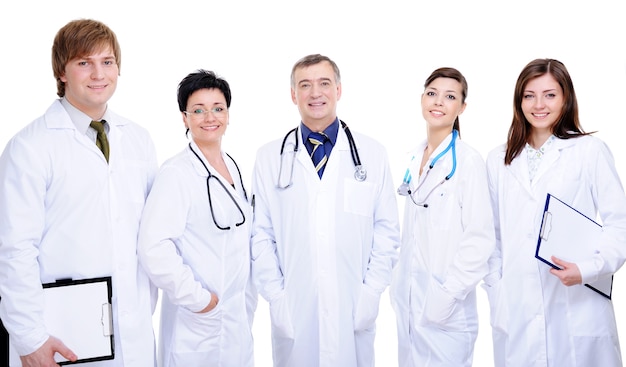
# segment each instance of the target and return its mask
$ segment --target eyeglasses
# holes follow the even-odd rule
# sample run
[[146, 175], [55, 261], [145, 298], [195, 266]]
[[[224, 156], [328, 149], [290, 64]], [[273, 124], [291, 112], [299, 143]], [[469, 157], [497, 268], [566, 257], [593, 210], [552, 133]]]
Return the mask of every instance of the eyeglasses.
[[205, 120], [209, 113], [213, 113], [214, 117], [220, 119], [226, 117], [228, 110], [227, 108], [219, 106], [207, 110], [200, 108], [195, 109], [191, 111], [182, 111], [190, 118], [195, 121], [200, 121]]

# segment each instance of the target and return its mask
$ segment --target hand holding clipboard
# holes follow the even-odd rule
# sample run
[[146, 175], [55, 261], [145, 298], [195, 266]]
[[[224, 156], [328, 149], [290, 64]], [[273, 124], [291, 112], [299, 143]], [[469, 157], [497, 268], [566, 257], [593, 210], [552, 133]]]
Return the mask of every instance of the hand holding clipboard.
[[[579, 212], [551, 194], [547, 194], [546, 201], [535, 257], [545, 263], [556, 269], [562, 269], [552, 261], [552, 255], [568, 262], [575, 262], [590, 259], [597, 250], [591, 244], [597, 242], [602, 233], [602, 226]], [[610, 299], [612, 290], [613, 276], [602, 278], [590, 284], [584, 285]]]
[[[55, 353], [55, 361], [60, 365], [114, 359], [113, 321], [111, 305], [112, 297], [112, 277], [103, 277], [98, 278], [75, 280], [60, 280], [53, 283], [43, 284], [45, 304], [44, 309], [44, 320], [48, 333], [54, 337], [47, 340], [49, 349], [58, 350], [64, 345], [77, 355], [77, 361], [69, 361], [59, 353]], [[21, 365], [14, 347], [10, 346], [10, 361], [16, 365]]]

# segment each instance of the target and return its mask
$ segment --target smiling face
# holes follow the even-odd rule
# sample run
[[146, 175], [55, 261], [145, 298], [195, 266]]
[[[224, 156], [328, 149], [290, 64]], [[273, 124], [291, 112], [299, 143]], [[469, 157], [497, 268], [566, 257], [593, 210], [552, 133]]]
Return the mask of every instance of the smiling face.
[[301, 116], [302, 122], [313, 131], [322, 131], [334, 121], [336, 117], [336, 105], [341, 96], [341, 84], [337, 82], [333, 67], [329, 62], [324, 61], [319, 63], [295, 70], [294, 77], [294, 85], [291, 90], [292, 101], [297, 105]]
[[463, 100], [463, 91], [461, 83], [454, 79], [444, 77], [440, 77], [435, 79], [426, 87], [421, 100], [422, 114], [428, 125], [428, 130], [433, 131], [444, 130], [448, 132], [452, 131], [455, 119], [462, 114], [467, 104]]
[[110, 98], [116, 89], [119, 70], [114, 54], [109, 47], [97, 50], [91, 54], [83, 57], [70, 60], [65, 67], [65, 73], [60, 76], [60, 80], [65, 83], [65, 97], [72, 105], [86, 114], [95, 120], [99, 120], [105, 112], [107, 103]]
[[200, 89], [192, 93], [188, 99], [186, 111], [182, 112], [183, 120], [185, 127], [189, 129], [192, 138], [199, 147], [217, 144], [220, 147], [222, 137], [226, 131], [229, 119], [228, 110], [224, 94], [219, 89], [213, 88], [211, 89]]
[[548, 136], [552, 133], [552, 127], [559, 119], [563, 109], [564, 103], [564, 97], [562, 88], [551, 74], [547, 73], [529, 81], [523, 91], [523, 96], [521, 104], [521, 108], [525, 117], [532, 127], [532, 131], [533, 135]]

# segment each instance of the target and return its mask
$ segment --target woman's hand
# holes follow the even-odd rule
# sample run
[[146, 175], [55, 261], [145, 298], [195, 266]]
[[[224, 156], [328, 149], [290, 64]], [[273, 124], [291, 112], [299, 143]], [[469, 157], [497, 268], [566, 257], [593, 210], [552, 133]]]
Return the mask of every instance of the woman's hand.
[[558, 277], [565, 286], [570, 286], [580, 284], [582, 283], [582, 277], [578, 266], [574, 263], [567, 262], [553, 256], [551, 258], [554, 264], [562, 268], [560, 269], [550, 269], [550, 273]]
[[210, 311], [214, 309], [217, 305], [219, 301], [218, 298], [215, 293], [211, 293], [211, 300], [207, 306], [202, 310], [197, 313], [205, 313]]

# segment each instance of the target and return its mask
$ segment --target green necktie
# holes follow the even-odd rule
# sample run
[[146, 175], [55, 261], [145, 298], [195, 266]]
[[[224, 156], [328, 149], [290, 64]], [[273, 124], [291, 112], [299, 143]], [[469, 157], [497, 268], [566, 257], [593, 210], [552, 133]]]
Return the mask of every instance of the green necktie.
[[96, 143], [97, 147], [101, 150], [108, 163], [109, 157], [109, 145], [107, 137], [104, 128], [104, 124], [105, 120], [100, 121], [92, 121], [90, 124], [91, 127], [97, 131], [97, 136]]

